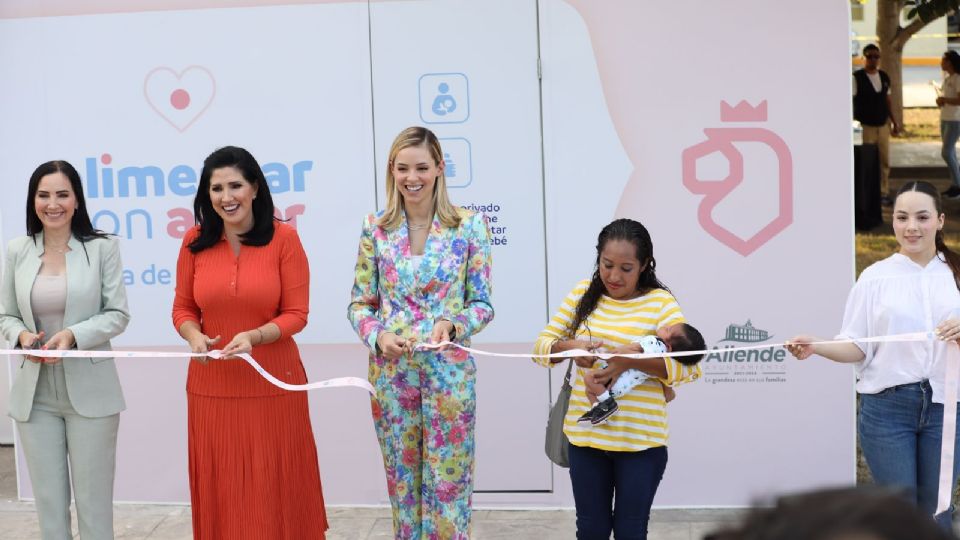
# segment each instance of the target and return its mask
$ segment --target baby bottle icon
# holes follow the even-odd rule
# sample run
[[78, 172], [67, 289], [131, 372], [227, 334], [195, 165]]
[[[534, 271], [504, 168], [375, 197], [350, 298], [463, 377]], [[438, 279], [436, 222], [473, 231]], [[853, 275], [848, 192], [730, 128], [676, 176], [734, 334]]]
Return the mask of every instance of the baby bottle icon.
[[[748, 256], [789, 226], [793, 220], [793, 176], [792, 156], [787, 145], [780, 136], [765, 128], [753, 125], [748, 127], [740, 126], [727, 126], [703, 129], [707, 140], [685, 149], [682, 153], [682, 174], [684, 186], [692, 193], [704, 196], [698, 208], [698, 220], [705, 231], [723, 244], [744, 256]], [[764, 143], [774, 152], [778, 165], [778, 214], [749, 238], [743, 238], [717, 222], [712, 214], [715, 207], [741, 184], [744, 178], [744, 158], [734, 143]], [[763, 100], [754, 108], [744, 100], [734, 107], [722, 100], [720, 106], [720, 119], [722, 123], [758, 123], [767, 121], [767, 101]], [[726, 177], [718, 180], [704, 180], [697, 177], [697, 162], [702, 159], [718, 152], [728, 163], [729, 171]]]
[[444, 152], [444, 173], [447, 178], [456, 178], [457, 174], [456, 164], [454, 160], [451, 156], [449, 152]]

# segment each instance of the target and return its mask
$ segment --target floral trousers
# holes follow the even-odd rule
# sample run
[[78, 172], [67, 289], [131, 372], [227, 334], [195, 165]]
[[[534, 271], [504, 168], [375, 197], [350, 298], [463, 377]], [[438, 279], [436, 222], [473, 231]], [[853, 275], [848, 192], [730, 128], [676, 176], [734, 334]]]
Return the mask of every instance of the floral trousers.
[[475, 448], [474, 435], [476, 404], [475, 386], [476, 366], [472, 356], [455, 362], [441, 352], [420, 351], [393, 361], [378, 357], [371, 358], [369, 379], [378, 393], [372, 399], [373, 418], [382, 453], [393, 516], [395, 538], [406, 540], [467, 540], [470, 535], [471, 507]]

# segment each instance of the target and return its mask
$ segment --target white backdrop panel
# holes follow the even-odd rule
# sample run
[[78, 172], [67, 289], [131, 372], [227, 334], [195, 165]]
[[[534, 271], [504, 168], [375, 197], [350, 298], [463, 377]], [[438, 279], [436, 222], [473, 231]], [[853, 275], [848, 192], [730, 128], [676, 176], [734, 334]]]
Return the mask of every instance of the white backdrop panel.
[[[597, 234], [613, 217], [631, 217], [645, 224], [653, 237], [659, 277], [672, 288], [691, 323], [700, 328], [711, 347], [742, 344], [725, 339], [728, 326], [751, 322], [764, 341], [779, 341], [799, 332], [835, 333], [853, 271], [850, 111], [848, 58], [835, 52], [845, 48], [848, 6], [826, 0], [801, 5], [743, 0], [721, 3], [700, 2], [694, 11], [682, 3], [619, 1], [602, 2], [546, 0], [541, 6], [547, 220], [551, 310], [557, 306], [574, 282], [589, 275]], [[656, 505], [743, 505], [764, 494], [854, 481], [854, 413], [851, 368], [820, 361], [798, 364], [767, 350], [768, 361], [704, 361], [705, 380], [679, 389], [677, 400], [669, 405], [671, 428], [670, 461]], [[683, 185], [683, 151], [707, 140], [706, 128], [720, 128], [710, 135], [714, 151], [743, 152], [743, 182], [700, 224], [697, 212], [704, 198]], [[736, 106], [743, 98], [753, 105], [766, 101], [768, 117], [724, 122], [720, 115], [722, 100]], [[714, 154], [698, 165], [700, 180], [721, 179], [731, 172], [724, 157]], [[776, 233], [748, 240], [782, 212], [793, 217]], [[696, 189], [717, 190], [719, 184], [689, 182]], [[722, 227], [745, 241], [723, 236]], [[751, 24], [736, 23], [747, 13]], [[785, 141], [785, 151], [769, 132]]]
[[[511, 345], [505, 349], [527, 351], [545, 321], [544, 245], [539, 100], [539, 83], [537, 75], [536, 3], [531, 0], [460, 1], [435, 0], [418, 2], [371, 4], [372, 53], [378, 190], [381, 207], [385, 200], [385, 168], [392, 139], [406, 126], [422, 124], [435, 131], [447, 156], [448, 182], [453, 203], [485, 212], [493, 238], [493, 302], [496, 314], [493, 322], [474, 340], [488, 349], [492, 344]], [[542, 441], [530, 434], [541, 434], [548, 404], [547, 373], [527, 361], [480, 358], [478, 371], [477, 470], [476, 488], [481, 491], [531, 491], [551, 489], [550, 464], [543, 458]], [[428, 32], [410, 32], [413, 27], [430, 28]]]
[[[192, 225], [192, 201], [203, 158], [219, 145], [234, 144], [248, 148], [262, 163], [278, 208], [294, 220], [311, 261], [311, 324], [296, 338], [303, 344], [356, 343], [356, 338], [344, 317], [356, 254], [356, 237], [338, 232], [374, 205], [367, 5], [355, 4], [139, 13], [0, 21], [0, 79], [6, 81], [0, 114], [3, 118], [0, 172], [8, 189], [2, 203], [6, 239], [21, 234], [27, 177], [38, 163], [55, 157], [69, 160], [81, 171], [96, 226], [121, 236], [132, 318], [129, 329], [114, 342], [125, 347], [183, 346], [170, 321], [175, 262], [183, 230], [169, 224]], [[184, 390], [185, 362], [127, 361], [120, 368], [129, 407], [121, 419], [117, 495], [118, 500], [187, 501]], [[353, 415], [329, 415], [331, 405], [313, 396], [312, 410], [322, 461], [345, 450], [339, 442], [370, 435], [369, 407], [361, 393]], [[341, 349], [317, 349], [314, 356], [304, 355], [311, 378], [366, 372], [362, 350], [344, 357]], [[336, 467], [324, 472], [336, 486]], [[361, 502], [344, 490], [343, 501]], [[375, 452], [370, 468], [381, 466]], [[27, 482], [22, 494], [31, 496]]]
[[[3, 240], [22, 234], [26, 177], [40, 162], [61, 157], [79, 166], [99, 226], [121, 235], [133, 317], [129, 331], [116, 341], [127, 348], [183, 349], [168, 319], [179, 233], [168, 226], [192, 201], [191, 185], [205, 155], [224, 143], [245, 146], [266, 166], [278, 206], [295, 221], [312, 263], [311, 323], [299, 337], [309, 379], [366, 374], [366, 354], [344, 318], [362, 216], [383, 202], [383, 173], [390, 141], [406, 125], [427, 124], [439, 134], [457, 174], [450, 177], [453, 200], [497, 216], [494, 253], [495, 322], [475, 340], [484, 348], [525, 351], [573, 283], [590, 273], [596, 233], [615, 216], [638, 217], [654, 235], [659, 272], [712, 346], [736, 345], [724, 337], [748, 321], [771, 342], [805, 330], [830, 335], [836, 330], [853, 271], [848, 80], [847, 47], [847, 5], [821, 0], [799, 7], [749, 0], [720, 5], [700, 3], [694, 11], [662, 2], [541, 1], [537, 2], [428, 0], [288, 6], [0, 20], [0, 173], [5, 189], [0, 208]], [[741, 505], [764, 493], [854, 481], [852, 370], [823, 363], [705, 361], [706, 380], [683, 388], [671, 406], [671, 459], [657, 505]], [[480, 359], [477, 488], [476, 505], [573, 506], [568, 477], [542, 458], [543, 423], [558, 377], [528, 362]], [[148, 361], [120, 365], [129, 407], [121, 421], [117, 500], [187, 501], [184, 385], [186, 362]], [[313, 393], [311, 408], [326, 496], [330, 504], [386, 503], [383, 474], [365, 395], [342, 390]], [[765, 129], [783, 139], [792, 159], [792, 188], [780, 190], [780, 156], [756, 141], [736, 141], [745, 163], [742, 184], [717, 205], [706, 228], [697, 219], [703, 198], [682, 184], [682, 152], [710, 138], [720, 150], [730, 127]], [[766, 122], [723, 122], [719, 102], [768, 102]], [[783, 202], [793, 218], [774, 234], [743, 246], [721, 230], [747, 239], [780, 211]], [[700, 179], [723, 177], [729, 169], [716, 153], [699, 162]], [[538, 46], [543, 66], [543, 163], [541, 149]], [[22, 496], [33, 496], [21, 461]], [[134, 179], [121, 197], [121, 177]], [[739, 24], [747, 12], [754, 25]]]

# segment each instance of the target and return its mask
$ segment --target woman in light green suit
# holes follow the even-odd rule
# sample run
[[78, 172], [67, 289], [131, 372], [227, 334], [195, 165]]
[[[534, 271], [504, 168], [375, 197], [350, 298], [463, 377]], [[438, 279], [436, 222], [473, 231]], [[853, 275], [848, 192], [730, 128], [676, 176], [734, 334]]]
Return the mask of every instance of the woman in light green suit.
[[[0, 331], [8, 342], [25, 350], [36, 348], [63, 350], [111, 350], [109, 340], [124, 331], [129, 320], [118, 241], [93, 228], [86, 207], [80, 178], [75, 168], [65, 161], [50, 161], [39, 166], [30, 178], [27, 202], [27, 236], [14, 239], [8, 245], [0, 296]], [[112, 503], [119, 414], [125, 407], [116, 368], [112, 357], [47, 359], [25, 354], [16, 366], [8, 413], [16, 420], [35, 495], [42, 539], [60, 540], [71, 538], [70, 513], [71, 475], [81, 540], [113, 539]]]

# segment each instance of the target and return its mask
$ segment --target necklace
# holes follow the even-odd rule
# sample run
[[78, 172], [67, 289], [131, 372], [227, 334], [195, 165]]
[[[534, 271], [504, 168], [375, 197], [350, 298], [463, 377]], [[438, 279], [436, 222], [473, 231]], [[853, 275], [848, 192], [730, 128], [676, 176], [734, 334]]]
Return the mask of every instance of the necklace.
[[432, 223], [417, 224], [413, 224], [409, 222], [407, 222], [407, 226], [409, 231], [414, 231], [427, 229], [431, 224]]
[[55, 246], [51, 244], [44, 243], [45, 250], [46, 249], [51, 249], [56, 252], [60, 254], [65, 254], [68, 244], [64, 244], [61, 246]]

